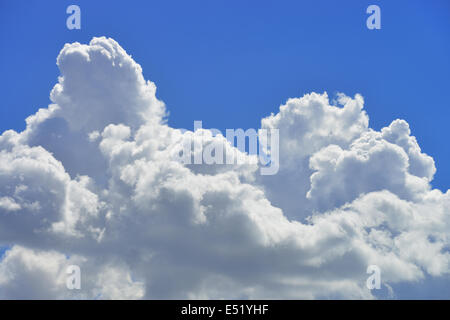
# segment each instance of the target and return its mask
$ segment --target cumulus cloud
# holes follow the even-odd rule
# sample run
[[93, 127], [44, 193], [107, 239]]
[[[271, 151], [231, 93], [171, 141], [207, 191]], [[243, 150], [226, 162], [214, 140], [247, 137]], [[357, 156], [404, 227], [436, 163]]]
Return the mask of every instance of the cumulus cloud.
[[[450, 192], [443, 193], [430, 185], [436, 170], [433, 159], [422, 152], [407, 123], [398, 119], [378, 132], [370, 128], [362, 96], [348, 97], [340, 93], [334, 104], [326, 94], [313, 93], [289, 100], [279, 110], [261, 121], [261, 129], [280, 129], [280, 163], [278, 175], [261, 176], [255, 162], [239, 165], [184, 164], [173, 157], [187, 141], [196, 141], [204, 145], [225, 144], [225, 152], [238, 152], [221, 135], [213, 135], [207, 130], [185, 131], [167, 126], [165, 104], [156, 98], [156, 85], [143, 79], [141, 67], [113, 40], [102, 37], [93, 39], [89, 44], [66, 44], [56, 60], [61, 74], [50, 95], [52, 104], [26, 119], [24, 132], [6, 131], [0, 136], [0, 246], [10, 247], [0, 261], [0, 298], [64, 298], [113, 299], [132, 298], [374, 298], [374, 292], [366, 288], [367, 266], [375, 264], [382, 270], [383, 285], [393, 296], [392, 285], [437, 277], [448, 279], [449, 271]], [[67, 266], [80, 265], [82, 276], [82, 290], [66, 289]], [[252, 157], [240, 152], [241, 157]]]

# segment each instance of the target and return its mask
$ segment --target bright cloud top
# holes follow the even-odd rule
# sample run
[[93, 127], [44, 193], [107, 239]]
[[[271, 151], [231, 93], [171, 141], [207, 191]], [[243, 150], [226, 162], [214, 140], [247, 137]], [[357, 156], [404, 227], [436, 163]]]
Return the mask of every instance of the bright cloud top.
[[[156, 85], [143, 77], [141, 68], [113, 39], [93, 38], [89, 45], [74, 43], [65, 45], [56, 60], [61, 74], [50, 95], [52, 104], [26, 119], [27, 127], [23, 132], [5, 131], [0, 137], [0, 246], [9, 246], [0, 263], [0, 298], [329, 298], [373, 298], [373, 292], [366, 288], [366, 267], [373, 264], [380, 266], [384, 288], [400, 282], [413, 282], [430, 277], [449, 277], [450, 192], [443, 193], [429, 186], [436, 170], [432, 158], [422, 152], [406, 121], [396, 120], [378, 132], [370, 128], [362, 96], [348, 97], [342, 94], [331, 105], [327, 94], [314, 93], [288, 100], [277, 113], [262, 119], [261, 129], [277, 128], [280, 134], [280, 163], [278, 175], [260, 176], [257, 165], [184, 165], [171, 157], [187, 139], [198, 139], [205, 144], [220, 142], [224, 137], [208, 135], [206, 130], [183, 132], [167, 125], [164, 103], [155, 97]], [[80, 265], [82, 273], [82, 290], [68, 290], [65, 286], [67, 265]]]

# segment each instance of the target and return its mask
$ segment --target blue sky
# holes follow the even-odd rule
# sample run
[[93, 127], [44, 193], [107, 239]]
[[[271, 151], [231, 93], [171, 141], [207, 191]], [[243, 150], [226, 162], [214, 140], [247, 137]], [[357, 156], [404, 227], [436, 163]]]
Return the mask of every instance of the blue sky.
[[[338, 91], [351, 95], [361, 93], [364, 97], [372, 128], [379, 129], [398, 117], [408, 121], [423, 150], [434, 158], [438, 169], [432, 186], [446, 190], [450, 184], [449, 116], [450, 68], [450, 4], [447, 0], [421, 1], [186, 1], [9, 1], [0, 0], [0, 68], [1, 76], [0, 130], [24, 128], [24, 118], [49, 104], [49, 92], [57, 80], [56, 56], [65, 43], [77, 41], [87, 43], [94, 36], [108, 36], [118, 41], [143, 68], [145, 77], [155, 82], [158, 87], [157, 95], [165, 102], [170, 113], [169, 122], [172, 126], [192, 129], [194, 120], [202, 120], [204, 127], [229, 128], [257, 128], [261, 118], [273, 112], [290, 97], [297, 97], [312, 91], [327, 91], [331, 97]], [[82, 15], [82, 30], [66, 29], [66, 9], [69, 4], [79, 4]], [[381, 7], [382, 30], [366, 29], [366, 7], [374, 3]]]

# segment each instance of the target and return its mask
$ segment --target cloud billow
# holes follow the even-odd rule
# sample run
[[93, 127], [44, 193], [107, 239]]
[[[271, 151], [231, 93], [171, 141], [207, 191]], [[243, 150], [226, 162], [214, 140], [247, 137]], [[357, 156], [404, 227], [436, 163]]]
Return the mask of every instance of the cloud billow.
[[[52, 104], [26, 119], [27, 126], [23, 132], [5, 131], [0, 137], [0, 246], [10, 247], [0, 260], [0, 298], [85, 298], [89, 299], [214, 298], [374, 298], [376, 293], [366, 288], [367, 266], [375, 264], [381, 268], [383, 286], [390, 289], [398, 283], [422, 281], [431, 277], [449, 278], [450, 191], [444, 193], [430, 186], [436, 170], [433, 159], [422, 152], [406, 121], [396, 120], [378, 132], [370, 128], [362, 96], [348, 97], [340, 93], [334, 106], [326, 94], [312, 93], [286, 101], [279, 111], [261, 120], [261, 129], [280, 129], [279, 174], [261, 177], [257, 165], [185, 165], [173, 159], [174, 151], [199, 133], [168, 127], [164, 103], [156, 98], [156, 85], [143, 77], [141, 68], [114, 39], [93, 38], [89, 44], [66, 44], [56, 60], [61, 74], [50, 95]], [[65, 285], [67, 265], [79, 264], [82, 274], [82, 290], [68, 290]], [[223, 137], [208, 135], [206, 143], [221, 142]]]

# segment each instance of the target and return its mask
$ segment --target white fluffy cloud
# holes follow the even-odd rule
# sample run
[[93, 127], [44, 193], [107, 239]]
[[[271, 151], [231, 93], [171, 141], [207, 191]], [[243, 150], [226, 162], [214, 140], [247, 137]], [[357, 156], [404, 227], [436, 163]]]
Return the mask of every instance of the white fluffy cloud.
[[[257, 165], [184, 165], [172, 157], [186, 140], [203, 138], [202, 144], [223, 143], [223, 137], [210, 135], [208, 131], [182, 132], [165, 124], [165, 105], [155, 97], [156, 85], [143, 79], [141, 67], [112, 39], [95, 38], [88, 44], [66, 44], [57, 59], [61, 75], [50, 96], [53, 104], [29, 117], [24, 132], [6, 131], [0, 136], [0, 245], [9, 247], [0, 263], [0, 298], [334, 298], [374, 298], [373, 293], [366, 288], [366, 266], [376, 264], [381, 268], [383, 285], [393, 296], [391, 285], [434, 277], [449, 278], [450, 193], [432, 189], [430, 183], [436, 170], [433, 159], [422, 152], [406, 121], [396, 120], [379, 132], [370, 129], [362, 97], [339, 95], [334, 107], [326, 94], [313, 93], [287, 101], [278, 112], [262, 120], [261, 128], [280, 129], [280, 169], [277, 175], [260, 177]], [[82, 290], [68, 290], [65, 285], [67, 265], [78, 264], [82, 272]]]

